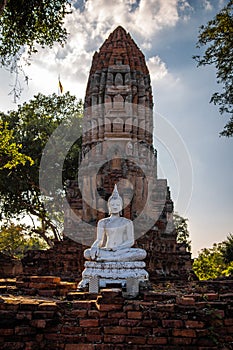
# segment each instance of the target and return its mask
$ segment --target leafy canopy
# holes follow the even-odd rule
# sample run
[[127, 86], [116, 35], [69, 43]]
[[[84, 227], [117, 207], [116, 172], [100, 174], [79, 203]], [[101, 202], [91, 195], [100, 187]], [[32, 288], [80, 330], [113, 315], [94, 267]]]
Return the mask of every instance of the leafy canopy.
[[[21, 83], [19, 77], [22, 73], [27, 83], [28, 79], [23, 70], [23, 66], [30, 63], [29, 60], [32, 54], [38, 51], [39, 47], [52, 47], [55, 42], [63, 45], [66, 41], [68, 34], [63, 22], [66, 15], [70, 13], [71, 5], [71, 1], [67, 0], [0, 0], [0, 65], [10, 70], [10, 72], [15, 74], [15, 81], [12, 90], [9, 94], [13, 94], [15, 102], [18, 99], [22, 91]], [[20, 59], [24, 53], [24, 60]]]
[[204, 280], [213, 279], [225, 276], [233, 276], [233, 253], [232, 255], [233, 249], [233, 236], [230, 234], [227, 238], [227, 240], [217, 244], [215, 243], [212, 248], [205, 248], [201, 250], [198, 257], [194, 261], [193, 265], [193, 269], [196, 274], [200, 280]]
[[[1, 198], [0, 213], [3, 218], [9, 218], [16, 217], [20, 215], [30, 215], [37, 218], [40, 225], [33, 230], [43, 237], [49, 244], [51, 243], [47, 237], [47, 233], [50, 229], [58, 240], [59, 238], [59, 227], [60, 213], [58, 213], [54, 222], [48, 215], [45, 205], [44, 199], [41, 195], [39, 183], [39, 178], [40, 162], [45, 145], [52, 134], [62, 122], [62, 135], [58, 135], [57, 139], [53, 140], [52, 150], [56, 156], [58, 147], [66, 130], [69, 126], [72, 120], [76, 120], [76, 125], [73, 129], [74, 134], [80, 135], [83, 105], [81, 101], [77, 101], [77, 98], [67, 93], [61, 96], [55, 94], [48, 96], [39, 94], [30, 101], [18, 107], [18, 111], [11, 111], [7, 113], [0, 113], [1, 120], [8, 123], [8, 127], [12, 134], [16, 143], [21, 145], [21, 153], [27, 157], [30, 157], [33, 161], [32, 165], [28, 162], [23, 165], [19, 165], [14, 169], [5, 168], [0, 170], [0, 194]], [[79, 154], [81, 145], [81, 139], [78, 139], [70, 150], [67, 148], [67, 157], [63, 169], [63, 176], [64, 180], [74, 178], [77, 173]], [[63, 194], [63, 188], [57, 188], [58, 193]], [[51, 162], [51, 166], [55, 167], [58, 165]], [[48, 201], [51, 194], [48, 193]]]
[[233, 57], [233, 0], [230, 0], [227, 5], [216, 15], [214, 19], [208, 22], [206, 26], [201, 26], [199, 33], [197, 47], [200, 48], [204, 46], [206, 48], [203, 56], [194, 56], [198, 63], [198, 66], [213, 65], [215, 66], [216, 70], [217, 83], [221, 84], [222, 88], [222, 92], [215, 92], [212, 96], [210, 101], [216, 105], [219, 105], [219, 110], [221, 114], [230, 115], [230, 119], [220, 134], [228, 137], [233, 135]]
[[5, 225], [1, 226], [0, 231], [0, 252], [11, 257], [22, 258], [27, 250], [38, 249], [47, 249], [48, 245], [37, 235], [31, 232], [29, 227], [25, 225], [16, 225], [12, 223], [9, 225]]
[[11, 63], [12, 57], [20, 55], [23, 46], [27, 45], [29, 56], [32, 53], [37, 51], [36, 45], [38, 44], [43, 47], [47, 46], [51, 47], [56, 42], [63, 44], [67, 37], [67, 32], [65, 28], [63, 28], [63, 21], [65, 16], [68, 12], [68, 5], [70, 2], [66, 0], [58, 0], [54, 1], [44, 0], [8, 0], [3, 8], [2, 14], [0, 18], [0, 48], [1, 64], [6, 66]]
[[8, 129], [8, 123], [3, 123], [0, 119], [0, 170], [7, 169], [12, 169], [16, 167], [18, 165], [25, 165], [28, 161], [30, 166], [31, 165], [33, 164], [33, 160], [28, 156], [20, 152], [21, 147], [22, 149], [22, 144], [18, 144], [14, 142], [13, 131]]
[[191, 241], [189, 238], [189, 234], [188, 225], [187, 223], [188, 219], [182, 217], [176, 213], [174, 215], [174, 223], [177, 233], [177, 241], [178, 243], [182, 243], [186, 245], [186, 248], [190, 253], [191, 249]]

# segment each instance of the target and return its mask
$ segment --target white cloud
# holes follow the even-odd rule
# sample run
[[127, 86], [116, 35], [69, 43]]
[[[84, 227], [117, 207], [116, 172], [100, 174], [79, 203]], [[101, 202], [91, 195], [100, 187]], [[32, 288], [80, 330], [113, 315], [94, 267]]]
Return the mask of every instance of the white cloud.
[[167, 74], [168, 76], [168, 71], [165, 63], [163, 62], [162, 61], [159, 56], [154, 56], [148, 59], [147, 64], [150, 74], [152, 82], [153, 81], [157, 81], [163, 79]]
[[[46, 93], [53, 92], [57, 81], [58, 75], [60, 75], [66, 92], [66, 88], [79, 97], [84, 95], [93, 53], [101, 46], [103, 42], [108, 36], [118, 25], [122, 25], [129, 32], [143, 50], [150, 50], [155, 37], [163, 28], [175, 26], [182, 17], [181, 12], [187, 8], [187, 0], [142, 0], [139, 2], [135, 0], [121, 0], [114, 2], [107, 0], [87, 0], [82, 9], [73, 7], [72, 13], [66, 16], [65, 25], [69, 33], [67, 43], [62, 47], [58, 45], [54, 45], [52, 49], [38, 49], [38, 53], [33, 56], [32, 65], [24, 69], [31, 79], [29, 83], [30, 96], [39, 91]], [[153, 79], [161, 79], [167, 74], [166, 65], [157, 58], [152, 57], [149, 62], [151, 73]]]
[[210, 11], [214, 8], [213, 7], [210, 2], [209, 0], [204, 0], [203, 2], [204, 8], [206, 11]]

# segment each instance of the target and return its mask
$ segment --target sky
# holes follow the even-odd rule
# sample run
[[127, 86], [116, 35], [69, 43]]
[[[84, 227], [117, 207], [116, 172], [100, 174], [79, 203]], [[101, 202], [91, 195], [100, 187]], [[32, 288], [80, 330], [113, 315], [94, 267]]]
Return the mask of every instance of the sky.
[[13, 103], [13, 96], [9, 95], [15, 77], [0, 67], [0, 110], [5, 111], [17, 108], [17, 105], [29, 100], [39, 92], [46, 94], [58, 93], [58, 77], [59, 75], [64, 89], [79, 98], [84, 98], [89, 71], [93, 54], [113, 30], [120, 24], [126, 29], [144, 53], [150, 73], [154, 99], [154, 144], [158, 152], [159, 178], [167, 178], [175, 206], [175, 211], [188, 220], [193, 256], [194, 258], [202, 248], [211, 247], [213, 243], [225, 240], [228, 234], [233, 231], [233, 183], [232, 179], [233, 165], [232, 156], [233, 138], [218, 137], [228, 118], [220, 115], [217, 107], [209, 103], [212, 94], [221, 88], [216, 83], [216, 73], [214, 67], [198, 67], [192, 56], [204, 52], [196, 48], [199, 27], [214, 17], [217, 12], [226, 4], [226, 0], [120, 0], [116, 1], [102, 0], [73, 1], [73, 12], [66, 17], [65, 25], [70, 35], [64, 47], [55, 44], [52, 49], [41, 49], [32, 57], [31, 65], [24, 68], [25, 72], [29, 77], [29, 84], [25, 85], [22, 78], [23, 93], [17, 103]]

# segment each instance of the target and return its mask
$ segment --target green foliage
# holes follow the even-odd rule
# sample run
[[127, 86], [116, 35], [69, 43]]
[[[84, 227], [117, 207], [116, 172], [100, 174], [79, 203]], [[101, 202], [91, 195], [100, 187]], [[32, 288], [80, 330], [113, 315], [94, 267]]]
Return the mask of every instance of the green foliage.
[[175, 215], [174, 213], [174, 221], [175, 227], [177, 231], [178, 235], [177, 236], [177, 242], [180, 243], [184, 243], [186, 244], [186, 248], [190, 253], [191, 249], [191, 241], [189, 238], [188, 224], [187, 223], [188, 219], [182, 217], [176, 213]]
[[233, 235], [231, 234], [229, 234], [226, 241], [223, 242], [222, 251], [223, 256], [226, 263], [232, 263], [233, 261]]
[[207, 47], [202, 57], [200, 56], [194, 56], [198, 63], [198, 66], [214, 65], [216, 69], [217, 83], [222, 84], [222, 92], [217, 92], [213, 94], [211, 100], [215, 105], [219, 105], [219, 110], [221, 114], [227, 113], [231, 115], [229, 122], [225, 125], [224, 129], [220, 134], [228, 137], [233, 135], [233, 70], [232, 70], [233, 54], [233, 1], [230, 0], [227, 5], [216, 15], [214, 19], [208, 22], [206, 26], [201, 26], [199, 33], [197, 47], [201, 49], [202, 45]]
[[8, 0], [0, 17], [0, 48], [1, 64], [5, 66], [9, 65], [12, 61], [12, 57], [17, 57], [21, 55], [22, 49], [23, 46], [27, 45], [29, 55], [37, 51], [37, 43], [43, 47], [47, 46], [51, 47], [55, 42], [64, 43], [67, 36], [67, 32], [63, 25], [64, 18], [67, 13], [68, 5], [70, 2], [66, 0], [58, 0], [54, 1], [44, 0], [39, 1], [37, 0]]
[[31, 165], [33, 164], [33, 160], [28, 156], [27, 156], [19, 151], [22, 147], [22, 145], [15, 142], [14, 143], [13, 130], [8, 130], [8, 123], [3, 123], [0, 119], [0, 171], [4, 169], [10, 169], [14, 168], [18, 165], [25, 165], [27, 161]]
[[193, 269], [196, 274], [200, 280], [204, 280], [213, 279], [225, 276], [233, 276], [233, 261], [227, 263], [224, 254], [225, 245], [225, 241], [221, 243], [214, 244], [212, 248], [207, 249], [207, 248], [202, 249], [198, 257], [194, 261], [193, 265]]
[[16, 225], [12, 223], [9, 225], [3, 225], [0, 229], [0, 252], [11, 257], [22, 258], [27, 250], [36, 249], [47, 249], [48, 247], [45, 241], [41, 239], [38, 235], [33, 234], [27, 226], [23, 225]]
[[[67, 31], [63, 26], [64, 18], [70, 11], [71, 5], [71, 1], [67, 0], [58, 0], [54, 1], [44, 0], [0, 0], [0, 65], [10, 70], [10, 72], [15, 74], [15, 81], [12, 90], [9, 94], [13, 94], [15, 103], [21, 94], [22, 89], [19, 76], [23, 75], [27, 84], [29, 78], [25, 74], [23, 70], [23, 65], [30, 64], [30, 58], [32, 54], [38, 51], [39, 47], [45, 48], [46, 46], [51, 48], [54, 43], [65, 44], [68, 35]], [[23, 61], [21, 58], [24, 53]]]
[[193, 269], [196, 274], [200, 280], [205, 280], [217, 278], [223, 276], [223, 271], [226, 267], [221, 251], [222, 244], [218, 244], [214, 244], [212, 248], [205, 248], [201, 250], [197, 259], [195, 259], [193, 265]]
[[[3, 122], [7, 122], [9, 130], [13, 131], [13, 136], [16, 143], [22, 145], [21, 152], [32, 159], [34, 162], [32, 166], [27, 162], [24, 166], [18, 165], [16, 169], [2, 169], [0, 172], [0, 192], [1, 198], [0, 213], [3, 217], [10, 218], [28, 214], [38, 218], [41, 226], [34, 231], [50, 243], [46, 234], [50, 229], [58, 240], [59, 238], [59, 228], [58, 221], [55, 222], [48, 217], [44, 200], [41, 195], [39, 184], [39, 174], [41, 157], [45, 146], [52, 133], [62, 123], [63, 127], [61, 131], [63, 133], [57, 139], [53, 139], [53, 149], [55, 155], [59, 148], [57, 144], [61, 139], [66, 129], [74, 118], [77, 122], [73, 132], [78, 134], [81, 127], [82, 113], [82, 102], [75, 99], [77, 98], [67, 93], [61, 96], [55, 94], [48, 96], [39, 94], [30, 101], [18, 107], [18, 111], [11, 111], [6, 114], [2, 113], [0, 115]], [[63, 173], [64, 180], [74, 177], [77, 172], [79, 151], [81, 142], [78, 139], [73, 148], [68, 152], [68, 156], [64, 166]], [[62, 195], [63, 188], [56, 188]], [[59, 213], [57, 213], [57, 220], [59, 220]], [[47, 199], [49, 200], [50, 194], [48, 193]]]

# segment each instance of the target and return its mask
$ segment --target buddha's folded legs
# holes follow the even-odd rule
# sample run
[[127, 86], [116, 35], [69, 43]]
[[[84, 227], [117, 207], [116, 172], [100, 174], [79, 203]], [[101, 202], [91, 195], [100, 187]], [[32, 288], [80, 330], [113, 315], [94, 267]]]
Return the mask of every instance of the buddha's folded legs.
[[[126, 249], [121, 249], [114, 251], [110, 251], [102, 249], [99, 249], [98, 257], [96, 257], [95, 261], [110, 261], [108, 262], [115, 261], [138, 261], [143, 260], [146, 256], [146, 251], [142, 249], [138, 248], [124, 248]], [[84, 255], [86, 259], [91, 260], [90, 249], [86, 249], [88, 250], [85, 250]]]

